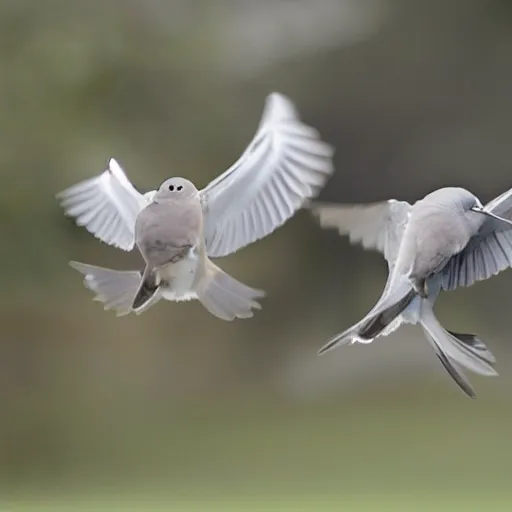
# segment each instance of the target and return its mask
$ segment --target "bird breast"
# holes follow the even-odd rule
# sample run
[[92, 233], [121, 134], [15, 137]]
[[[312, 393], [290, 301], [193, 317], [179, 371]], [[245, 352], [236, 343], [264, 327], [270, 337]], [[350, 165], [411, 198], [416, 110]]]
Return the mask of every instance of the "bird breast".
[[170, 263], [160, 268], [158, 273], [162, 283], [162, 294], [165, 299], [174, 301], [185, 300], [189, 300], [195, 297], [195, 286], [196, 278], [200, 263], [200, 257], [196, 248], [192, 248], [186, 257], [175, 263]]
[[437, 208], [429, 211], [424, 209], [418, 216], [413, 213], [404, 233], [403, 241], [400, 248], [399, 261], [401, 273], [418, 277], [425, 277], [441, 270], [451, 257], [464, 249], [472, 235], [468, 221], [465, 216], [442, 210]]
[[135, 238], [137, 246], [148, 265], [152, 267], [159, 267], [169, 263], [175, 263], [184, 257], [189, 248], [202, 244], [202, 212], [199, 202], [186, 201], [179, 203], [170, 201], [163, 203], [153, 203], [140, 212], [137, 218], [135, 226]]

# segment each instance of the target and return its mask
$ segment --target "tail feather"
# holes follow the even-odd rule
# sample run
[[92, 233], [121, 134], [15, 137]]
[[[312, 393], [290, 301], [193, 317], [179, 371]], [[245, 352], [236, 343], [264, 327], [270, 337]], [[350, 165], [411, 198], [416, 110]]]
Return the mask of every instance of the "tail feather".
[[401, 325], [400, 314], [408, 307], [416, 295], [410, 283], [406, 277], [395, 275], [390, 275], [386, 284], [384, 292], [378, 302], [366, 316], [360, 321], [346, 330], [330, 339], [317, 353], [322, 354], [338, 346], [357, 341], [364, 343], [368, 343], [378, 336], [390, 333]]
[[137, 271], [119, 271], [95, 266], [72, 261], [68, 264], [73, 268], [85, 276], [84, 285], [97, 295], [93, 299], [104, 304], [104, 310], [114, 310], [117, 316], [123, 316], [129, 314], [132, 310], [131, 306], [135, 295], [139, 287], [141, 279], [141, 273]]
[[253, 316], [253, 309], [261, 309], [261, 305], [256, 300], [265, 296], [265, 292], [250, 287], [238, 281], [225, 272], [208, 260], [205, 265], [204, 274], [200, 279], [196, 289], [197, 296], [199, 300], [208, 311], [217, 317], [230, 322], [236, 318], [249, 318]]
[[459, 365], [475, 373], [486, 376], [494, 376], [499, 375], [492, 365], [495, 361], [494, 357], [481, 340], [474, 335], [453, 333], [444, 329], [435, 316], [432, 309], [425, 304], [423, 308], [420, 323], [427, 338], [433, 347], [437, 356], [450, 375], [459, 386], [468, 396], [475, 398], [476, 394], [468, 380], [460, 370], [456, 369]]
[[[473, 346], [463, 340], [458, 338], [443, 328], [435, 316], [431, 308], [423, 307], [422, 314], [420, 322], [422, 327], [434, 340], [438, 348], [449, 358], [465, 368], [477, 374], [488, 376], [495, 376], [497, 373], [493, 366], [494, 358], [488, 349], [482, 350], [479, 344], [477, 350]], [[475, 337], [471, 336], [472, 342]], [[479, 340], [480, 344], [484, 344]]]
[[148, 307], [149, 305], [154, 299], [160, 285], [157, 281], [157, 273], [148, 267], [147, 266], [140, 281], [140, 284], [133, 299], [131, 307], [135, 312], [140, 312]]
[[329, 339], [318, 351], [318, 353], [320, 356], [336, 347], [346, 345], [357, 341], [357, 326], [360, 324], [355, 324], [355, 325]]
[[481, 339], [474, 335], [470, 334], [464, 334], [447, 331], [456, 338], [462, 343], [467, 346], [468, 350], [472, 351], [478, 357], [491, 364], [497, 363], [495, 357], [483, 342]]
[[440, 362], [441, 362], [448, 373], [465, 394], [471, 398], [476, 399], [476, 394], [472, 386], [466, 376], [461, 372], [457, 368], [443, 352], [438, 345], [433, 337], [426, 331], [424, 331], [426, 337], [433, 347]]
[[407, 293], [395, 303], [383, 308], [381, 312], [374, 313], [371, 318], [368, 318], [364, 324], [360, 327], [359, 335], [361, 338], [370, 340], [375, 338], [391, 324], [407, 307], [415, 297], [416, 293], [412, 288]]

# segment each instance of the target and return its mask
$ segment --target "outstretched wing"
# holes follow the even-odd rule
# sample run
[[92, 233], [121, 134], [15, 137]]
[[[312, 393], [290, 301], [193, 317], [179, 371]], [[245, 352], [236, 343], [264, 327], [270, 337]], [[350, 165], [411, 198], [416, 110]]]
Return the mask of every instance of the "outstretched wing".
[[318, 132], [313, 128], [301, 122], [291, 101], [280, 94], [273, 93], [268, 96], [258, 130], [250, 144], [236, 163], [201, 191], [201, 195], [205, 219], [204, 231], [207, 252], [210, 257], [220, 257], [231, 253], [271, 233], [293, 215], [308, 199], [315, 197], [333, 172], [333, 149], [320, 139]]
[[81, 182], [61, 192], [57, 196], [67, 215], [75, 218], [78, 225], [83, 226], [96, 237], [106, 243], [128, 251], [132, 250], [134, 246], [134, 235], [135, 221], [138, 214], [149, 202], [150, 196], [153, 192], [143, 195], [134, 188], [119, 165], [114, 159], [110, 159], [107, 169], [100, 175]]
[[312, 207], [312, 211], [319, 219], [320, 225], [325, 228], [336, 228], [341, 235], [348, 235], [351, 243], [359, 243], [366, 249], [375, 249], [384, 255], [390, 269], [394, 266], [404, 230], [408, 220], [411, 205], [407, 202], [393, 200], [364, 205], [347, 205], [315, 202]]
[[[486, 216], [485, 221], [478, 233], [471, 239], [463, 251], [452, 257], [444, 269], [442, 287], [446, 290], [452, 290], [461, 286], [469, 286], [477, 281], [484, 280], [512, 266], [512, 226], [505, 222]], [[512, 219], [512, 188], [485, 205], [484, 210], [507, 219]]]

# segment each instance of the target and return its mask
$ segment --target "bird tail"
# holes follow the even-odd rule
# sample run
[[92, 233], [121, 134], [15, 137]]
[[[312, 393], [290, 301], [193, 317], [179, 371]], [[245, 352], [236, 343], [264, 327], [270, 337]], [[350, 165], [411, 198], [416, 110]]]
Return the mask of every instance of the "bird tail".
[[134, 297], [132, 297], [132, 302], [131, 307], [136, 313], [140, 313], [144, 310], [148, 308], [151, 303], [156, 299], [160, 284], [157, 271], [146, 266], [142, 277], [139, 281], [139, 285]]
[[380, 335], [389, 334], [399, 326], [401, 322], [400, 317], [401, 313], [405, 310], [415, 297], [416, 293], [408, 279], [404, 276], [388, 276], [388, 282], [380, 299], [374, 307], [362, 320], [346, 330], [330, 339], [319, 351], [320, 355], [338, 346], [357, 341], [369, 343], [375, 338]]
[[253, 309], [261, 309], [261, 305], [255, 300], [266, 296], [264, 291], [252, 288], [238, 281], [229, 275], [214, 264], [210, 260], [206, 260], [203, 270], [203, 275], [201, 275], [196, 286], [196, 291], [198, 299], [208, 311], [217, 317], [230, 322], [236, 318], [248, 318], [253, 316]]
[[141, 281], [141, 273], [137, 271], [119, 271], [71, 261], [70, 266], [85, 276], [84, 284], [87, 288], [96, 293], [95, 300], [103, 303], [105, 310], [114, 310], [117, 316], [123, 316], [129, 314], [132, 310], [132, 303]]
[[472, 398], [476, 397], [474, 390], [466, 377], [457, 367], [460, 366], [480, 375], [489, 376], [499, 375], [493, 366], [496, 361], [495, 357], [480, 339], [474, 335], [451, 332], [444, 329], [435, 316], [431, 306], [427, 302], [423, 301], [420, 323], [427, 338], [433, 347], [437, 356], [450, 375], [463, 391]]

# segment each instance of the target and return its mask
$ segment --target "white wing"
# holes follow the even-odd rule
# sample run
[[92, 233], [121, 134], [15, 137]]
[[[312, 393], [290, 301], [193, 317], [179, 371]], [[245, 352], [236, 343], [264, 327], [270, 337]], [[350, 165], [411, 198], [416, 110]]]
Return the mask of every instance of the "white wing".
[[139, 212], [149, 203], [154, 191], [143, 195], [134, 188], [117, 162], [111, 159], [106, 170], [101, 175], [81, 182], [65, 190], [57, 195], [67, 216], [75, 217], [77, 225], [83, 226], [92, 234], [104, 242], [128, 251], [134, 248], [134, 231], [136, 218]]
[[269, 234], [291, 217], [309, 199], [318, 193], [333, 172], [333, 148], [321, 140], [315, 129], [301, 122], [291, 101], [279, 94], [273, 93], [267, 97], [264, 112], [258, 129], [250, 144], [236, 163], [201, 191], [205, 220], [205, 239], [208, 256], [215, 257], [227, 255]]
[[408, 202], [402, 201], [391, 200], [383, 202], [364, 205], [349, 205], [333, 204], [317, 202], [313, 204], [312, 211], [319, 219], [320, 225], [325, 228], [336, 228], [341, 235], [348, 235], [352, 244], [360, 243], [366, 249], [375, 249], [383, 254], [390, 269], [394, 265], [404, 230], [408, 220], [409, 213], [412, 207]]
[[[486, 220], [477, 234], [469, 242], [463, 251], [451, 258], [443, 270], [443, 278], [442, 287], [446, 290], [452, 290], [461, 286], [469, 286], [478, 281], [487, 279], [512, 266], [512, 226], [506, 223], [486, 216]], [[510, 219], [512, 215], [512, 188], [485, 205], [484, 210], [505, 218]]]

